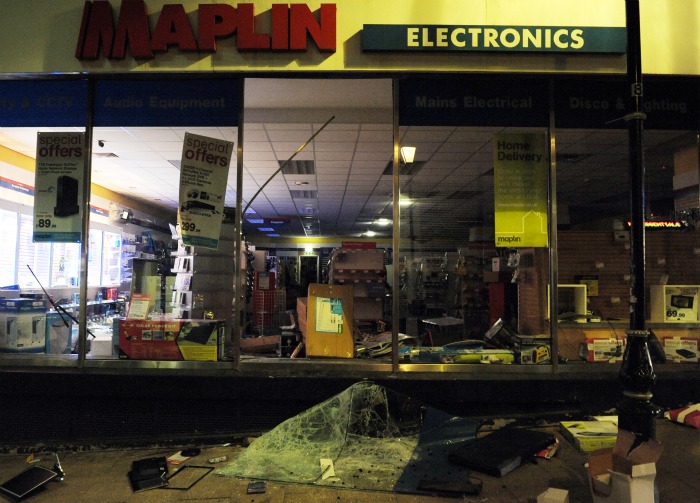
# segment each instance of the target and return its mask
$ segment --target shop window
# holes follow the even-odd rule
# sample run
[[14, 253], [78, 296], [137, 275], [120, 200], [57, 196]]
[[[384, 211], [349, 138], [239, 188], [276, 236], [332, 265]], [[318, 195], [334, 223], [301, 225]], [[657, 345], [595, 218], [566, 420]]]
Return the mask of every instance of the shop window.
[[103, 286], [119, 286], [121, 279], [120, 275], [121, 267], [121, 243], [122, 239], [121, 234], [105, 231], [103, 239], [102, 256], [101, 281], [100, 284]]
[[50, 287], [55, 288], [63, 288], [72, 286], [74, 287], [79, 285], [80, 269], [80, 245], [77, 243], [53, 243], [53, 249], [51, 265]]
[[90, 229], [89, 234], [88, 265], [88, 286], [100, 286], [102, 277], [101, 272], [103, 263], [102, 259], [103, 245], [103, 232], [94, 229]]
[[20, 214], [20, 226], [18, 260], [18, 283], [22, 289], [35, 290], [39, 290], [42, 285], [46, 287], [50, 285], [50, 274], [51, 254], [52, 250], [51, 243], [34, 243], [32, 237], [33, 217], [30, 215]]
[[3, 230], [3, 237], [0, 241], [0, 286], [10, 286], [16, 284], [17, 236], [18, 238], [18, 221], [17, 214], [13, 212], [4, 210], [0, 210], [0, 226]]

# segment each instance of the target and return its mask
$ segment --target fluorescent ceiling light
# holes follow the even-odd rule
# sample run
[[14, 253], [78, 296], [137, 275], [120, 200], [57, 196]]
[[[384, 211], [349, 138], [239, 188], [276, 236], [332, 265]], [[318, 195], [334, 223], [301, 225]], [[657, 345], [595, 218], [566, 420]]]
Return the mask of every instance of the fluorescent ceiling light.
[[415, 158], [416, 147], [408, 146], [404, 146], [400, 148], [401, 157], [404, 163], [409, 164], [413, 163]]

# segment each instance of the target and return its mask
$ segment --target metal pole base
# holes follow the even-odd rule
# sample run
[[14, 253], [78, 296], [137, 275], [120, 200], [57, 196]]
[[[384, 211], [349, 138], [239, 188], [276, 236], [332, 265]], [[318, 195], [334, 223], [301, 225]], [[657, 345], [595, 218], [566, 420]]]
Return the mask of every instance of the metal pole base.
[[655, 439], [656, 433], [655, 420], [661, 412], [661, 408], [649, 401], [629, 397], [625, 397], [617, 404], [618, 412], [618, 428], [633, 432], [641, 442], [651, 439]]

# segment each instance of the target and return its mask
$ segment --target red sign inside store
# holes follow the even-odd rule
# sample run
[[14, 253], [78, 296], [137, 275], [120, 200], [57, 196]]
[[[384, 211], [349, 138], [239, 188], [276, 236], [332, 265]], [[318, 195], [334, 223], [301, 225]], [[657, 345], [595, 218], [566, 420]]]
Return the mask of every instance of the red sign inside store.
[[356, 249], [354, 250], [363, 249], [376, 249], [376, 242], [365, 242], [347, 241], [343, 241], [341, 247], [344, 249]]
[[[217, 52], [217, 42], [231, 43], [240, 51], [275, 51], [286, 52], [307, 50], [309, 38], [313, 41], [319, 50], [332, 52], [336, 51], [336, 4], [321, 4], [317, 15], [305, 4], [272, 4], [267, 29], [258, 31], [256, 27], [255, 6], [251, 3], [240, 3], [235, 6], [222, 3], [200, 4], [196, 13], [198, 32], [195, 31], [182, 4], [164, 4], [152, 31], [145, 2], [141, 0], [123, 0], [115, 20], [112, 4], [107, 0], [85, 1], [80, 30], [75, 55], [79, 60], [96, 60], [102, 55], [108, 59], [125, 59], [127, 55], [127, 46], [134, 59], [153, 59], [156, 53], [166, 52], [173, 46], [184, 52]], [[230, 40], [235, 34], [235, 42]]]

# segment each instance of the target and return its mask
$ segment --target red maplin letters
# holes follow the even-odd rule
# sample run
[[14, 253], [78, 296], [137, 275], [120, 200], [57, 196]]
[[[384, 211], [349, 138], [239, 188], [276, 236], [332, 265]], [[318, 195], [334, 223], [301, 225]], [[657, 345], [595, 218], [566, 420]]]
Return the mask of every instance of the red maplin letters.
[[182, 4], [165, 4], [151, 33], [146, 6], [144, 0], [123, 0], [115, 23], [112, 6], [108, 0], [87, 0], [84, 6], [83, 15], [75, 53], [76, 58], [82, 60], [96, 60], [102, 55], [108, 59], [125, 59], [128, 50], [135, 59], [151, 59], [155, 53], [168, 51], [171, 46], [183, 51], [217, 52], [217, 42], [235, 36], [235, 45], [239, 50], [252, 51], [305, 51], [308, 47], [308, 39], [313, 40], [320, 51], [336, 51], [336, 4], [321, 4], [317, 18], [306, 4], [275, 4], [271, 5], [269, 33], [256, 32], [255, 7], [253, 3], [240, 3], [236, 7], [226, 4], [200, 4], [197, 12], [198, 34], [192, 28], [189, 17]]

